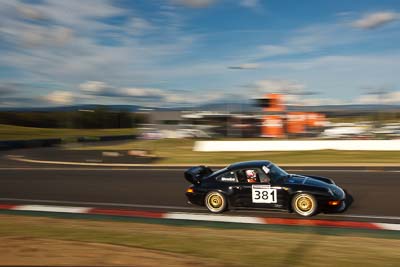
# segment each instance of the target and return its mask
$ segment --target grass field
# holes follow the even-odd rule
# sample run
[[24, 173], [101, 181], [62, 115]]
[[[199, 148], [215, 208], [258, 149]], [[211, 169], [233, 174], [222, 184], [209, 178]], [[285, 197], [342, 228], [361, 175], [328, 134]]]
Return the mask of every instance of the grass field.
[[261, 159], [267, 159], [279, 164], [309, 164], [313, 163], [324, 164], [347, 163], [345, 164], [358, 163], [389, 163], [398, 164], [400, 161], [400, 152], [366, 151], [341, 151], [327, 150], [300, 152], [193, 152], [194, 140], [182, 139], [165, 139], [163, 140], [141, 140], [128, 142], [120, 145], [106, 146], [96, 146], [80, 148], [81, 149], [110, 150], [131, 150], [138, 149], [147, 150], [152, 154], [162, 159], [158, 163], [173, 164], [179, 163], [184, 164], [226, 164], [238, 161]]
[[397, 266], [400, 261], [400, 239], [386, 235], [353, 232], [349, 229], [337, 235], [332, 229], [309, 228], [295, 228], [298, 230], [260, 229], [228, 229], [194, 225], [184, 226], [177, 225], [147, 224], [129, 221], [107, 221], [3, 215], [0, 219], [0, 264], [17, 265], [30, 264], [51, 265], [58, 264], [86, 266], [104, 265], [146, 266], [313, 266]]
[[108, 135], [124, 135], [135, 134], [136, 130], [131, 128], [125, 129], [63, 129], [43, 128], [25, 127], [9, 125], [0, 124], [0, 140], [20, 140], [35, 139], [56, 138], [60, 138], [68, 140], [83, 136], [88, 137], [92, 137]]

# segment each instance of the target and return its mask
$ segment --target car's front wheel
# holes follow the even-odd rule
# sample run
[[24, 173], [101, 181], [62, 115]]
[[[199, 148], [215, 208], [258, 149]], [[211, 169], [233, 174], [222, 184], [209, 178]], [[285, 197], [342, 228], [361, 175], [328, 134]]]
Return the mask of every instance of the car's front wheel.
[[226, 210], [227, 206], [227, 204], [226, 197], [222, 194], [221, 193], [216, 191], [212, 191], [207, 194], [205, 198], [205, 204], [208, 210], [214, 213], [220, 213]]
[[295, 195], [292, 199], [292, 209], [298, 214], [302, 216], [307, 216], [305, 217], [311, 216], [317, 213], [317, 202], [314, 196], [310, 194], [306, 193], [300, 193]]

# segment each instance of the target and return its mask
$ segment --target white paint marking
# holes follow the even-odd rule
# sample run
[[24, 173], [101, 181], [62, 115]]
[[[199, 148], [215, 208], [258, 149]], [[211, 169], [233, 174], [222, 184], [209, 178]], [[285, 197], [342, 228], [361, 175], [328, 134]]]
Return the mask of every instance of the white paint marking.
[[32, 211], [51, 212], [70, 213], [86, 213], [92, 208], [86, 207], [77, 207], [57, 206], [37, 205], [20, 205], [12, 209], [14, 210], [25, 211]]
[[193, 148], [193, 151], [204, 152], [220, 152], [225, 151], [229, 152], [250, 151], [299, 151], [322, 150], [328, 149], [350, 151], [348, 150], [359, 151], [400, 151], [400, 140], [393, 139], [395, 140], [284, 140], [262, 141], [258, 140], [244, 141], [196, 141]]
[[125, 167], [135, 167], [142, 166], [144, 165], [138, 164], [133, 164], [113, 163], [92, 163], [74, 162], [54, 161], [35, 160], [23, 158], [9, 158], [18, 161], [24, 162], [35, 163], [51, 164], [66, 165], [86, 166], [106, 166]]
[[333, 217], [337, 217], [354, 218], [359, 218], [374, 219], [378, 219], [395, 220], [400, 220], [400, 217], [396, 216], [384, 216], [366, 215], [358, 215], [344, 214], [340, 214], [336, 215], [332, 214], [330, 215], [326, 215], [324, 216]]
[[84, 205], [103, 206], [118, 207], [122, 207], [145, 208], [163, 209], [184, 210], [203, 210], [202, 208], [198, 207], [171, 206], [153, 205], [131, 204], [123, 203], [119, 203], [97, 202], [91, 202], [69, 201], [47, 200], [22, 199], [16, 198], [0, 198], [0, 201], [8, 201], [31, 202], [41, 203], [52, 204], [61, 204]]
[[[1, 201], [9, 202], [8, 201], [39, 203], [52, 204], [80, 205], [99, 206], [122, 207], [142, 208], [146, 208], [178, 210], [205, 210], [205, 208], [195, 206], [191, 207], [185, 206], [178, 206], [156, 205], [135, 204], [121, 203], [97, 202], [73, 201], [45, 200], [28, 199], [12, 198], [0, 198], [0, 202]], [[326, 217], [360, 218], [367, 219], [400, 220], [400, 216], [382, 216], [368, 215], [346, 214], [322, 214], [317, 217], [321, 218]], [[251, 210], [233, 210], [232, 212], [248, 213], [271, 214], [279, 214], [277, 213], [287, 214], [287, 212], [276, 211], [260, 210]], [[240, 217], [238, 216], [231, 216], [234, 217]]]
[[266, 222], [260, 218], [254, 217], [235, 216], [217, 215], [193, 214], [195, 213], [184, 213], [174, 212], [172, 213], [166, 213], [163, 217], [163, 218], [168, 219], [187, 220], [202, 221], [225, 222], [236, 223], [257, 224], [266, 224]]
[[[49, 161], [28, 159], [21, 156], [22, 158], [12, 157], [5, 157], [9, 159], [22, 162], [34, 163], [51, 164], [65, 165], [88, 166], [92, 166], [115, 167], [145, 167], [149, 168], [154, 167], [170, 167], [168, 166], [187, 168], [198, 165], [208, 165], [209, 167], [222, 168], [227, 165], [201, 163], [185, 164], [141, 164], [119, 163], [95, 163], [75, 162], [53, 161]], [[373, 164], [358, 163], [342, 164], [330, 164], [328, 163], [323, 165], [319, 164], [315, 165], [321, 167], [327, 166], [332, 167], [390, 167], [400, 167], [400, 164], [394, 164], [396, 163], [389, 164], [381, 163]], [[292, 164], [280, 164], [281, 167], [289, 166], [290, 167], [296, 166], [302, 167], [306, 166], [309, 167], [313, 167], [312, 165]], [[342, 172], [351, 171], [358, 172], [359, 170], [312, 170], [315, 171], [337, 171]], [[367, 172], [370, 170], [360, 170]], [[389, 172], [383, 170], [381, 172]], [[400, 171], [392, 171], [395, 172], [400, 172]], [[307, 169], [303, 171], [308, 171]]]
[[400, 231], [400, 224], [396, 224], [382, 223], [373, 223], [376, 225], [379, 227], [380, 227], [386, 230]]

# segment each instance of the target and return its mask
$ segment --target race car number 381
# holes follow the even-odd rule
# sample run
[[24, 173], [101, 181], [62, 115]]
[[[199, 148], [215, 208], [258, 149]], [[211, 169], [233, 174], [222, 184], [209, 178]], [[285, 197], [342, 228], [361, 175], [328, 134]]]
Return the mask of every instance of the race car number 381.
[[252, 202], [255, 203], [277, 203], [277, 190], [272, 188], [268, 185], [252, 185]]

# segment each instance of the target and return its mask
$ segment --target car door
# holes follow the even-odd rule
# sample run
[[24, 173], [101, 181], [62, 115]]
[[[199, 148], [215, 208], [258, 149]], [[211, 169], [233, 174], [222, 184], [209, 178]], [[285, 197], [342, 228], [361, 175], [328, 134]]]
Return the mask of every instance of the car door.
[[[277, 182], [275, 182], [269, 178], [267, 174], [261, 169], [257, 168], [251, 168], [257, 172], [257, 177], [256, 182], [252, 183], [248, 183], [247, 180], [243, 180], [239, 183], [240, 187], [237, 193], [237, 202], [241, 203], [241, 206], [256, 208], [269, 208], [273, 209], [278, 208], [284, 208], [287, 201], [287, 191]], [[246, 170], [239, 170], [237, 174], [238, 178], [243, 174]]]
[[231, 192], [232, 192], [230, 200], [231, 204], [232, 205], [236, 207], [252, 207], [253, 205], [251, 197], [251, 184], [248, 183], [244, 174], [245, 169], [240, 169], [242, 170], [237, 170], [233, 171], [234, 174], [237, 179], [237, 183], [230, 186]]
[[285, 208], [287, 203], [288, 194], [286, 189], [279, 185], [275, 185], [270, 183], [263, 183], [259, 182], [261, 183], [256, 183], [252, 185], [252, 189], [251, 190], [253, 206], [256, 208], [265, 208], [278, 209]]
[[230, 205], [237, 207], [247, 206], [251, 203], [251, 199], [249, 197], [249, 193], [245, 193], [244, 188], [245, 190], [244, 184], [240, 181], [239, 181], [235, 171], [227, 170], [221, 174], [216, 177], [216, 181], [220, 189], [224, 191], [229, 199]]

